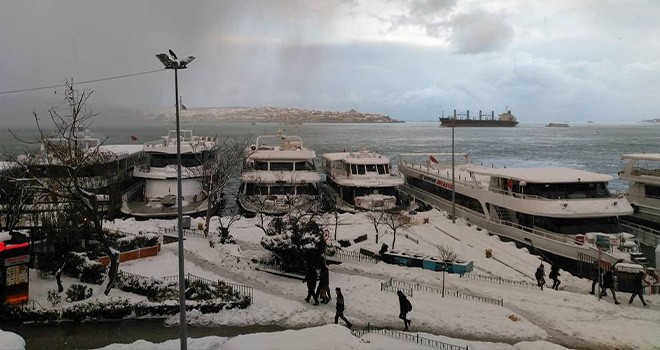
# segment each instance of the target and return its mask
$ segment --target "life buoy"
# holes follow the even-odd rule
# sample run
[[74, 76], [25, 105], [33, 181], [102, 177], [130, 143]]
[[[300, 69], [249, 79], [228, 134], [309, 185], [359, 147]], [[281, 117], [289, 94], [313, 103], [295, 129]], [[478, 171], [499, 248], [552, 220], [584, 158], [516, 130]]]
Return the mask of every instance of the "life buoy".
[[328, 241], [330, 236], [329, 233], [330, 232], [326, 229], [324, 229], [323, 233], [323, 237], [325, 241]]
[[198, 197], [196, 193], [193, 197], [193, 202], [197, 202]]
[[578, 245], [584, 245], [585, 241], [585, 236], [583, 235], [579, 235], [575, 236], [575, 244]]
[[360, 204], [361, 206], [361, 198], [356, 198], [355, 200], [355, 204], [359, 206]]

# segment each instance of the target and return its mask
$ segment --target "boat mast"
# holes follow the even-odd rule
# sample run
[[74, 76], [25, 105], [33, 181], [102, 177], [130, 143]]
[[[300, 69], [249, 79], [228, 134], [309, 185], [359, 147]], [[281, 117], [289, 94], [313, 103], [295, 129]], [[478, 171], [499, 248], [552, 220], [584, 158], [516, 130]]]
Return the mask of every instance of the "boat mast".
[[454, 131], [455, 129], [453, 124], [452, 126], [452, 223], [455, 224], [456, 211], [455, 204], [455, 161], [454, 157], [455, 153], [454, 142]]

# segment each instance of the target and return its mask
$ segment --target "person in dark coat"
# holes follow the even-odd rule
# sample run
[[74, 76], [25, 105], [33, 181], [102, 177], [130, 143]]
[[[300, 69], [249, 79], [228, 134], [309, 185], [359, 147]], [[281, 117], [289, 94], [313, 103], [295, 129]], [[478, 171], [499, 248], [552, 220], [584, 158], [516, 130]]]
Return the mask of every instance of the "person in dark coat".
[[319, 280], [319, 284], [316, 293], [317, 298], [320, 298], [322, 303], [327, 304], [331, 299], [329, 288], [329, 272], [328, 267], [324, 265], [320, 271]]
[[633, 282], [633, 286], [634, 290], [629, 301], [629, 304], [632, 304], [633, 300], [634, 300], [635, 296], [639, 296], [639, 298], [642, 302], [643, 306], [647, 307], [647, 304], [644, 299], [643, 294], [643, 289], [644, 285], [642, 284], [646, 283], [649, 284], [649, 283], [645, 278], [645, 271], [641, 271], [634, 277]]
[[606, 290], [609, 289], [613, 297], [615, 304], [620, 304], [617, 300], [615, 292], [614, 279], [615, 267], [613, 266], [604, 274], [603, 279], [603, 285], [602, 296], [606, 296]]
[[404, 321], [404, 327], [405, 325], [404, 331], [407, 331], [411, 322], [412, 321], [407, 319], [407, 313], [411, 311], [412, 310], [412, 306], [410, 302], [401, 290], [397, 290], [397, 294], [399, 301], [400, 313], [398, 317]]
[[346, 324], [348, 328], [352, 328], [352, 323], [351, 323], [345, 318], [344, 313], [345, 306], [344, 303], [344, 298], [342, 294], [341, 290], [338, 286], [335, 290], [337, 295], [336, 298], [336, 313], [334, 323], [336, 324], [338, 323], [338, 319], [341, 318]]
[[312, 296], [315, 302], [314, 305], [320, 305], [315, 291], [317, 280], [317, 273], [315, 267], [309, 267], [303, 283], [307, 282], [308, 293], [305, 299], [306, 302], [309, 302]]
[[551, 267], [551, 270], [549, 274], [549, 278], [553, 280], [553, 282], [552, 289], [557, 290], [558, 290], [558, 288], [561, 283], [558, 278], [560, 276], [559, 272], [559, 268], [558, 266], [553, 264]]
[[594, 262], [591, 279], [592, 279], [592, 286], [591, 290], [589, 294], [595, 294], [595, 289], [596, 285], [599, 285], [599, 288], [601, 292], [601, 296], [607, 296], [607, 294], [604, 289], [602, 283], [602, 271], [598, 263]]
[[535, 275], [535, 277], [537, 281], [538, 286], [543, 290], [543, 285], [546, 283], [545, 278], [545, 272], [543, 263], [541, 263], [539, 267], [537, 269]]

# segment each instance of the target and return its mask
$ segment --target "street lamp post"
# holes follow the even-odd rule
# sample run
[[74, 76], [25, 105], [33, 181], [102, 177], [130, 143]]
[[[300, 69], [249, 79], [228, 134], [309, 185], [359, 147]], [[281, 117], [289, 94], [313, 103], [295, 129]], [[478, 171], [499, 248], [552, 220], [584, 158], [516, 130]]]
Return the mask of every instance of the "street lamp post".
[[170, 48], [169, 55], [162, 53], [155, 55], [167, 69], [173, 69], [175, 74], [176, 132], [177, 142], [176, 140], [177, 152], [177, 214], [178, 236], [179, 289], [180, 323], [180, 350], [187, 350], [186, 310], [185, 299], [184, 255], [182, 217], [182, 192], [181, 169], [181, 148], [180, 129], [179, 106], [178, 81], [178, 70], [187, 68], [188, 64], [196, 58], [191, 55], [182, 60], [178, 60], [176, 55]]

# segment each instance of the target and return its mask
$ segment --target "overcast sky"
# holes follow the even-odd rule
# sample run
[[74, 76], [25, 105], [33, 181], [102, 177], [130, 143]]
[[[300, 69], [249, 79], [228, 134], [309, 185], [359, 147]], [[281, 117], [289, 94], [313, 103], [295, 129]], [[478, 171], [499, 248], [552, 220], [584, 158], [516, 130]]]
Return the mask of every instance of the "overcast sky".
[[[338, 0], [298, 1], [124, 1], [78, 1], [66, 0], [22, 1], [0, 0], [0, 91], [59, 84], [69, 77], [81, 81], [152, 70], [162, 67], [153, 55], [171, 48], [180, 56], [194, 55], [198, 58], [179, 76], [180, 92], [187, 107], [238, 106], [277, 106], [332, 110], [355, 110], [382, 113], [403, 120], [431, 120], [454, 109], [503, 111], [507, 105], [523, 124], [559, 121], [633, 122], [659, 117], [660, 75], [660, 0], [509, 1], [441, 0], [378, 1]], [[173, 72], [157, 73], [83, 86], [94, 90], [94, 102], [134, 106], [173, 106]], [[0, 107], [30, 98], [52, 97], [55, 89], [37, 92], [0, 95]]]

